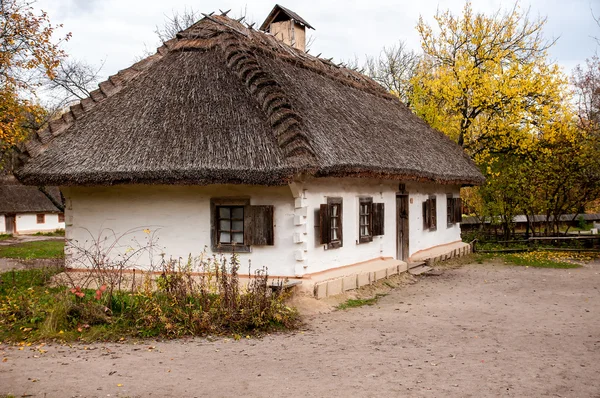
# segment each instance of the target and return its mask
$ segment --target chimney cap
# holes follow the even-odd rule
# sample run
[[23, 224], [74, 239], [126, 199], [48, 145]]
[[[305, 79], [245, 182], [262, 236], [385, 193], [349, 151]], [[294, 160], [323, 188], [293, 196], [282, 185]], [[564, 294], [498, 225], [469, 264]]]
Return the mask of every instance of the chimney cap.
[[272, 22], [281, 14], [283, 14], [289, 18], [287, 19], [291, 19], [309, 28], [314, 30], [315, 28], [310, 25], [307, 21], [294, 12], [278, 4], [276, 4], [265, 20], [261, 25], [260, 30], [265, 31]]

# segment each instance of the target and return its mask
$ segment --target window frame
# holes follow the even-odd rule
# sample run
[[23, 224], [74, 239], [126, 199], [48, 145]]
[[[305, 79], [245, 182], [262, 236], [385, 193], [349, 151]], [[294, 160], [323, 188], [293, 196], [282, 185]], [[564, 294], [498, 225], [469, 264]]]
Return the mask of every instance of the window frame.
[[[251, 251], [246, 232], [247, 229], [246, 220], [250, 205], [250, 198], [240, 197], [235, 198], [211, 198], [210, 203], [211, 233], [211, 248], [213, 252], [249, 252]], [[219, 226], [220, 216], [218, 210], [223, 207], [243, 207], [243, 215], [242, 219], [243, 225], [243, 243], [219, 243], [219, 232], [221, 231]]]
[[[45, 224], [46, 219], [46, 215], [43, 213], [37, 213], [36, 216], [36, 224]], [[41, 222], [40, 220], [41, 217]]]
[[[245, 230], [244, 221], [245, 221], [244, 214], [245, 206], [235, 205], [216, 205], [216, 219], [217, 217], [216, 229], [217, 243], [221, 245], [227, 244], [236, 245], [242, 245], [246, 244], [244, 237]], [[230, 237], [230, 242], [221, 242], [220, 239], [222, 233], [228, 233]], [[235, 234], [241, 234], [242, 238], [242, 242], [234, 242], [233, 235]], [[221, 226], [222, 221], [229, 221], [229, 229], [222, 229]], [[234, 229], [233, 225], [236, 221], [242, 223], [241, 229]], [[236, 218], [234, 215], [235, 209], [241, 209], [241, 217]], [[227, 209], [230, 216], [226, 217], [222, 216], [221, 209]]]
[[[361, 243], [373, 242], [373, 197], [359, 197], [358, 219], [359, 237], [358, 242]], [[363, 234], [363, 227], [367, 226], [367, 234]], [[367, 212], [366, 214], [363, 214], [363, 206], [366, 206]], [[366, 215], [366, 224], [363, 223], [363, 219]]]
[[[339, 197], [327, 197], [327, 203], [329, 215], [329, 229], [330, 237], [328, 245], [328, 249], [331, 249], [343, 247], [343, 198]], [[337, 205], [338, 209], [338, 216], [334, 217], [332, 216], [333, 210]], [[333, 234], [332, 232], [334, 228], [337, 230], [337, 239], [333, 240]], [[336, 227], [333, 226], [334, 222], [334, 218], [335, 219], [339, 220]]]
[[462, 220], [462, 200], [458, 195], [458, 197], [451, 194], [447, 194], [447, 213], [448, 228], [452, 227], [457, 224], [459, 224]]
[[63, 213], [58, 213], [58, 222], [61, 223], [65, 223], [65, 214]]
[[423, 210], [422, 214], [423, 220], [423, 230], [436, 231], [437, 229], [437, 199], [436, 195], [429, 195], [427, 199], [423, 203]]

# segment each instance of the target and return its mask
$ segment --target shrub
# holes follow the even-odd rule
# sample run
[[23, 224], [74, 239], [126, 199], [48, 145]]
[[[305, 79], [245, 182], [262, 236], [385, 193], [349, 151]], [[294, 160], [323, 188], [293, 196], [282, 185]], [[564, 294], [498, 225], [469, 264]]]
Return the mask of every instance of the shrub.
[[[146, 337], [154, 336], [175, 337], [181, 336], [231, 333], [235, 334], [294, 328], [299, 320], [296, 310], [285, 305], [287, 294], [280, 289], [270, 289], [267, 269], [262, 269], [248, 275], [248, 284], [240, 285], [240, 261], [235, 253], [228, 258], [222, 255], [191, 257], [187, 259], [167, 259], [163, 253], [156, 266], [152, 265], [150, 271], [133, 273], [132, 277], [126, 271], [132, 268], [135, 257], [131, 256], [112, 258], [105, 247], [106, 241], [98, 239], [88, 248], [77, 248], [74, 252], [82, 255], [77, 261], [91, 263], [90, 273], [77, 278], [69, 273], [58, 286], [50, 287], [50, 280], [59, 271], [41, 270], [19, 271], [0, 275], [0, 338], [11, 340], [33, 340], [49, 338], [94, 340], [99, 339], [117, 339], [125, 336]], [[150, 234], [146, 245], [127, 252], [151, 252], [155, 240]], [[108, 246], [109, 251], [119, 246], [112, 241]], [[141, 273], [141, 280], [135, 277]]]

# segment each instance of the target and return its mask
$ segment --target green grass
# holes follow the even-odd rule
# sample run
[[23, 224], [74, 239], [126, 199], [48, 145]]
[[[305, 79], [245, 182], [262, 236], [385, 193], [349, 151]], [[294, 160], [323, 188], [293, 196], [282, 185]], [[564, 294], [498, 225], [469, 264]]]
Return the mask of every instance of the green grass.
[[371, 306], [377, 303], [380, 298], [385, 296], [387, 294], [377, 294], [375, 297], [366, 299], [349, 299], [345, 302], [338, 305], [336, 308], [340, 310], [345, 310], [347, 309], [361, 307], [366, 305]]
[[[507, 264], [519, 266], [525, 266], [537, 268], [544, 268], [567, 269], [579, 268], [582, 266], [576, 263], [568, 262], [566, 257], [557, 254], [557, 252], [551, 252], [536, 251], [532, 252], [528, 252], [515, 254], [509, 253], [475, 253], [475, 260], [478, 264], [482, 264], [487, 261], [492, 261], [496, 259], [500, 260]], [[574, 253], [572, 257], [578, 257]]]
[[49, 232], [38, 232], [33, 235], [35, 236], [43, 236], [54, 237], [65, 236], [65, 230], [63, 229], [56, 229], [55, 231]]
[[[6, 240], [11, 238], [14, 237], [10, 234], [0, 234], [0, 241], [2, 240]], [[0, 397], [1, 398], [1, 395]]]
[[38, 241], [28, 242], [7, 246], [0, 246], [0, 258], [34, 259], [41, 259], [64, 258], [64, 241], [60, 241]]
[[530, 254], [536, 254], [536, 251], [531, 253], [523, 253], [522, 255], [510, 254], [503, 256], [504, 260], [508, 263], [519, 266], [526, 266], [538, 268], [549, 268], [564, 269], [579, 268], [582, 266], [580, 264], [572, 263], [564, 261], [558, 261], [554, 259], [546, 258], [539, 258], [527, 256]]

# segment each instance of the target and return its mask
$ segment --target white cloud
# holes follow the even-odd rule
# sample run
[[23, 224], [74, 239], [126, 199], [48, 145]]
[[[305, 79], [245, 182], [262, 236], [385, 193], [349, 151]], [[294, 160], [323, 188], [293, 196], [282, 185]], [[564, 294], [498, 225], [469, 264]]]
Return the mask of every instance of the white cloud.
[[[166, 16], [191, 7], [203, 12], [231, 9], [231, 15], [240, 15], [247, 7], [247, 18], [260, 24], [274, 5], [275, 1], [258, 0], [250, 4], [246, 1], [231, 1], [227, 2], [208, 0], [201, 3], [202, 9], [186, 0], [172, 0], [168, 2], [160, 0], [40, 0], [34, 5], [49, 12], [52, 22], [64, 24], [64, 31], [72, 31], [73, 37], [65, 49], [75, 58], [98, 64], [101, 59], [106, 59], [104, 74], [109, 75], [129, 66], [135, 57], [141, 55], [146, 47], [153, 50], [158, 41], [154, 32], [157, 25], [162, 25]], [[420, 15], [429, 23], [433, 23], [433, 16], [437, 10], [451, 9], [455, 14], [460, 14], [464, 5], [463, 0], [425, 0], [409, 2], [401, 2], [389, 0], [371, 0], [324, 1], [306, 0], [298, 3], [288, 2], [283, 5], [293, 10], [310, 22], [317, 30], [309, 32], [316, 38], [311, 50], [313, 54], [321, 53], [338, 61], [344, 61], [359, 56], [378, 54], [384, 45], [388, 46], [401, 39], [406, 41], [409, 47], [416, 50], [420, 47], [415, 26]], [[548, 22], [545, 32], [548, 37], [560, 37], [556, 45], [550, 52], [551, 56], [569, 72], [573, 66], [583, 61], [594, 53], [596, 42], [589, 36], [595, 32], [600, 37], [600, 30], [591, 16], [590, 7], [594, 7], [596, 15], [600, 15], [600, 6], [588, 0], [531, 0], [531, 16], [548, 16]], [[476, 0], [473, 5], [476, 11], [492, 12], [501, 6], [508, 7], [513, 5], [512, 1], [490, 0]], [[521, 8], [527, 8], [530, 4], [522, 3]]]

